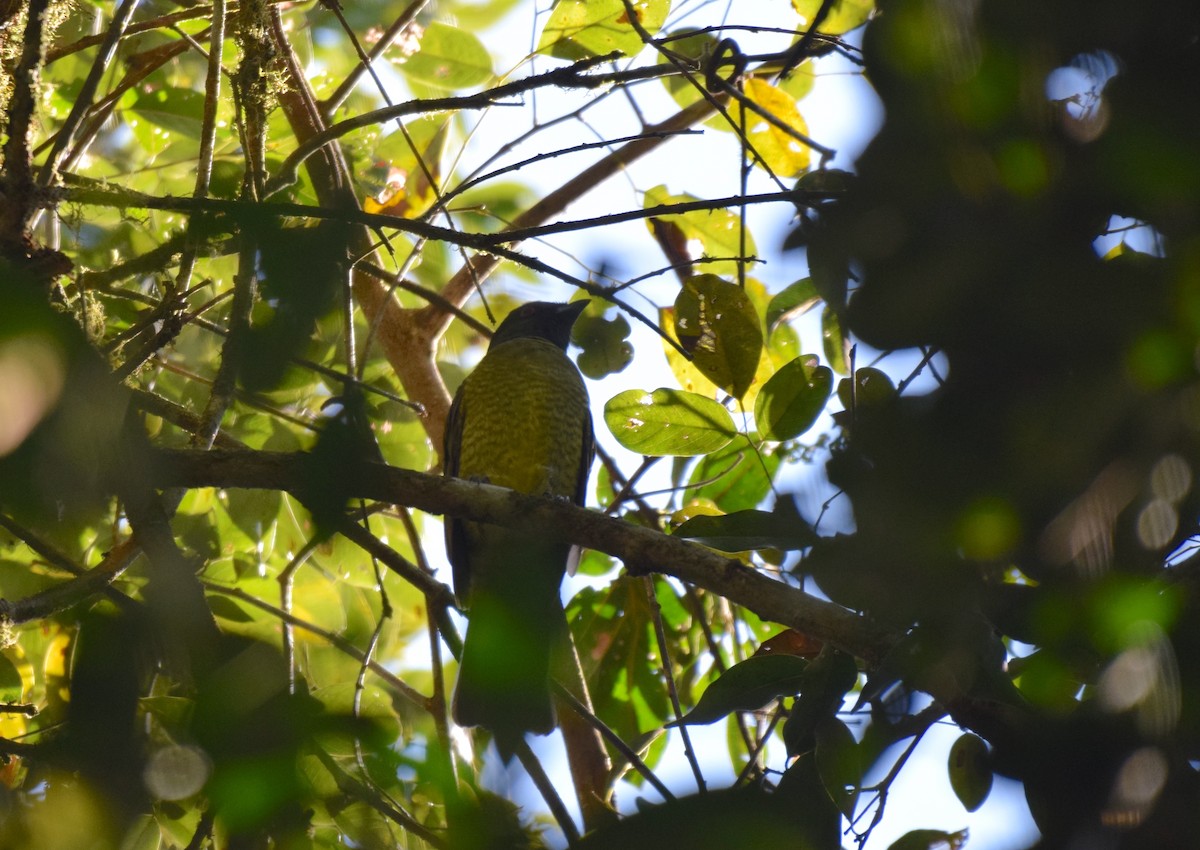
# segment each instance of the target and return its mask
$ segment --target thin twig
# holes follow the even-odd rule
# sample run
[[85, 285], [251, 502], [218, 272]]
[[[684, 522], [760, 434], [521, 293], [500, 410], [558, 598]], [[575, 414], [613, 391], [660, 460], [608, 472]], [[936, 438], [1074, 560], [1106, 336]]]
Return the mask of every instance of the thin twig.
[[[676, 720], [684, 716], [671, 667], [671, 660], [659, 603], [655, 594], [654, 579], [650, 576], [645, 576], [642, 581], [651, 613], [660, 660]], [[706, 791], [706, 783], [692, 744], [686, 724], [679, 724], [677, 728], [682, 738], [685, 754], [694, 775], [698, 789], [702, 793]]]
[[41, 186], [48, 186], [54, 179], [61, 159], [83, 119], [93, 102], [101, 79], [110, 67], [119, 41], [139, 4], [139, 0], [123, 0], [112, 19], [96, 57], [79, 91], [73, 98], [72, 107], [59, 132], [54, 144], [39, 173], [38, 181]]

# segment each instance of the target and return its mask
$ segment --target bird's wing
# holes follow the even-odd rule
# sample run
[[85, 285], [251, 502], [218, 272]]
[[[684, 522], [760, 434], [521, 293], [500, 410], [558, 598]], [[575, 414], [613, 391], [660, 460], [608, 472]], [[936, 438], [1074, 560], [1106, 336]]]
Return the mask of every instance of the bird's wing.
[[593, 422], [590, 412], [586, 412], [584, 421], [582, 449], [580, 459], [580, 467], [578, 472], [574, 500], [576, 504], [583, 506], [586, 502], [588, 481], [595, 454], [595, 446], [593, 426]]
[[[466, 605], [470, 573], [469, 564], [469, 549], [464, 522], [460, 519], [446, 515], [444, 519], [445, 543], [448, 559], [451, 565], [455, 593], [460, 605]], [[460, 388], [453, 399], [446, 421], [443, 445], [443, 473], [448, 476], [458, 477], [464, 412], [462, 402], [463, 394]]]

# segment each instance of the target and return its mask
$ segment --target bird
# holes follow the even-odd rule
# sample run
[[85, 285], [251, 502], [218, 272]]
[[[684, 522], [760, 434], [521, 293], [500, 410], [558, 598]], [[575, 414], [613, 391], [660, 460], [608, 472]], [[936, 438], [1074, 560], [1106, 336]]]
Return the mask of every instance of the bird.
[[[582, 300], [570, 303], [532, 302], [517, 307], [498, 325], [485, 355], [456, 391], [448, 416], [443, 449], [443, 474], [583, 504], [594, 453], [594, 438], [588, 393], [581, 374], [566, 353], [572, 327], [589, 302]], [[445, 523], [446, 550], [452, 570], [456, 599], [469, 617], [451, 712], [457, 725], [481, 726], [489, 730], [505, 763], [528, 732], [547, 735], [555, 726], [549, 674], [552, 646], [565, 635], [566, 623], [558, 593], [569, 561], [578, 560], [578, 549], [551, 528], [530, 532], [447, 517]]]

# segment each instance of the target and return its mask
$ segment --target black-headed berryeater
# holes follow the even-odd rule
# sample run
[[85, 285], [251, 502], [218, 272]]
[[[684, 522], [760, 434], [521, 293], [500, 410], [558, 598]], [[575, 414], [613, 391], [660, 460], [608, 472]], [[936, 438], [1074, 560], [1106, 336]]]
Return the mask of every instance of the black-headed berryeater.
[[[566, 354], [572, 327], [588, 301], [568, 303], [530, 302], [517, 308], [498, 326], [486, 354], [456, 392], [445, 429], [444, 474], [484, 482], [535, 495], [550, 495], [583, 504], [594, 448], [588, 394], [579, 371]], [[549, 675], [552, 646], [565, 637], [565, 620], [559, 594], [565, 570], [578, 551], [552, 528], [522, 531], [447, 517], [445, 524], [447, 554], [452, 567], [456, 596], [469, 617], [452, 711], [456, 723], [490, 730], [505, 762], [527, 732], [548, 734], [555, 726]]]

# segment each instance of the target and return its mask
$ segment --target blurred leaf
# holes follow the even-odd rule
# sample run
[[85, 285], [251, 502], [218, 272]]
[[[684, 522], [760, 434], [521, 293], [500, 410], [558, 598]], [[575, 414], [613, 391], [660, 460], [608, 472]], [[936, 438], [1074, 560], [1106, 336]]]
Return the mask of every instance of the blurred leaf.
[[476, 31], [481, 31], [492, 26], [503, 19], [521, 0], [453, 0], [445, 5], [448, 11], [462, 27]]
[[[719, 41], [712, 33], [698, 31], [694, 28], [684, 27], [673, 31], [663, 39], [665, 46], [675, 53], [697, 62], [703, 68], [703, 63], [713, 52]], [[702, 72], [693, 72], [691, 80], [680, 74], [667, 75], [660, 79], [670, 95], [681, 108], [686, 108], [702, 98], [703, 76]], [[655, 63], [661, 66], [672, 64], [670, 59], [663, 53], [658, 53]], [[728, 122], [720, 117], [718, 126], [723, 125], [723, 129], [729, 129]]]
[[[536, 51], [564, 59], [573, 60], [596, 56], [605, 56], [615, 51], [627, 56], [635, 56], [645, 47], [641, 38], [627, 18], [625, 4], [620, 0], [557, 0], [539, 38]], [[670, 0], [635, 0], [633, 6], [641, 26], [652, 35], [657, 32], [665, 20], [670, 8]]]
[[16, 667], [6, 654], [0, 654], [0, 702], [15, 703], [21, 700], [24, 688], [22, 678]]
[[811, 428], [824, 410], [832, 389], [832, 373], [828, 367], [820, 365], [815, 355], [802, 355], [779, 369], [767, 382], [758, 395], [755, 406], [755, 423], [764, 439], [780, 441], [800, 436]]
[[710, 274], [692, 276], [684, 284], [674, 304], [674, 330], [677, 339], [690, 354], [696, 367], [717, 386], [740, 400], [748, 391], [755, 376], [762, 351], [763, 337], [760, 320], [751, 302], [741, 287]]
[[659, 389], [652, 392], [629, 390], [616, 395], [605, 404], [604, 415], [607, 425], [620, 444], [626, 448], [644, 455], [703, 455], [728, 445], [737, 431], [727, 410], [715, 402], [692, 393], [668, 389]]
[[398, 67], [405, 75], [441, 89], [455, 90], [478, 86], [490, 80], [493, 74], [491, 57], [482, 41], [472, 32], [432, 20], [425, 28], [421, 36], [417, 52], [407, 57]]
[[792, 695], [800, 691], [806, 680], [805, 676], [809, 661], [794, 655], [752, 656], [728, 668], [705, 690], [695, 707], [677, 722], [667, 725], [700, 725], [712, 723], [735, 711], [752, 711], [763, 707], [778, 697]]
[[[864, 24], [875, 7], [875, 0], [834, 0], [831, 10], [819, 26], [819, 32], [831, 35], [841, 35]], [[822, 0], [792, 0], [792, 5], [802, 19], [802, 27], [810, 26], [822, 4]]]
[[[320, 745], [333, 756], [354, 756], [358, 745], [372, 750], [391, 745], [400, 735], [400, 724], [390, 695], [378, 687], [369, 685], [360, 692], [352, 680], [315, 690], [312, 695], [323, 707], [326, 714], [342, 721], [357, 719], [354, 723], [345, 722], [329, 723], [329, 729], [322, 732], [319, 737]], [[355, 699], [360, 703], [355, 715]]]
[[628, 740], [644, 730], [660, 726], [670, 707], [656, 670], [643, 662], [654, 650], [649, 601], [641, 578], [622, 576], [603, 589], [586, 589], [577, 594], [568, 604], [568, 617], [597, 713], [602, 714], [617, 732]]
[[[335, 296], [345, 282], [349, 228], [343, 224], [326, 221], [312, 227], [283, 228], [274, 222], [265, 222], [252, 227], [260, 252], [263, 275], [262, 291], [265, 301], [259, 303], [252, 326], [224, 355], [236, 357], [241, 383], [251, 391], [271, 390], [284, 383], [289, 368], [289, 358], [298, 354], [308, 342], [318, 319], [335, 306]], [[308, 386], [316, 381], [310, 372], [293, 370], [292, 385]]]
[[120, 850], [158, 850], [162, 843], [161, 831], [158, 824], [150, 814], [144, 814], [135, 818], [132, 823], [127, 829], [120, 845]]
[[[833, 848], [837, 843], [812, 841], [810, 811], [798, 803], [796, 797], [769, 794], [758, 788], [746, 786], [716, 790], [658, 805], [643, 802], [638, 812], [625, 818], [617, 819], [586, 836], [578, 845], [579, 850], [648, 850], [678, 847], [694, 850], [718, 850], [730, 848]], [[838, 825], [836, 817], [832, 824], [836, 838]]]
[[139, 90], [131, 109], [138, 116], [151, 123], [168, 131], [199, 138], [201, 131], [205, 98], [202, 92], [191, 89], [164, 87], [156, 87], [148, 89]]
[[572, 330], [571, 341], [582, 349], [576, 360], [580, 370], [586, 377], [595, 380], [623, 371], [633, 359], [633, 345], [627, 340], [632, 329], [623, 314], [618, 314], [613, 319], [584, 315], [577, 320]]

